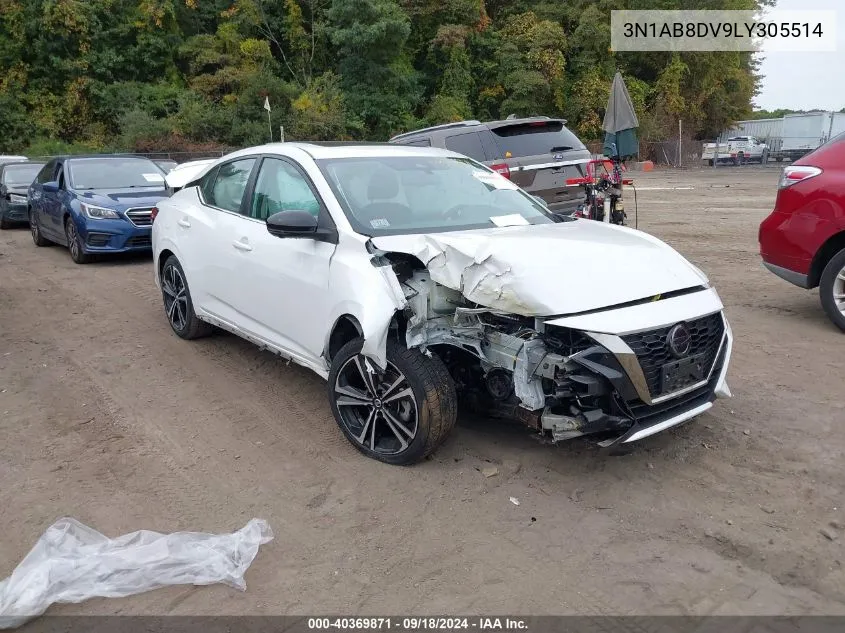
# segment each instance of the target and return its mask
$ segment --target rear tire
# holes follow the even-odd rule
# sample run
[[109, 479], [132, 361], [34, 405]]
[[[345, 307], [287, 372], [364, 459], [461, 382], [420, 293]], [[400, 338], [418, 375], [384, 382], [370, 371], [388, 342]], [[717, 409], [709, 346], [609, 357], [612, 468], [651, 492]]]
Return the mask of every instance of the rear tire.
[[85, 253], [81, 236], [79, 234], [75, 224], [72, 218], [68, 217], [65, 222], [65, 231], [67, 240], [67, 244], [72, 260], [78, 264], [86, 264], [91, 262], [91, 255]]
[[161, 274], [161, 281], [162, 295], [166, 316], [174, 333], [181, 338], [188, 340], [196, 339], [210, 335], [214, 329], [212, 325], [197, 318], [184, 272], [179, 261], [175, 256], [171, 254], [165, 262]]
[[437, 356], [428, 356], [416, 349], [409, 349], [392, 339], [387, 342], [387, 370], [377, 374], [375, 365], [361, 354], [363, 339], [359, 338], [345, 344], [333, 358], [328, 380], [328, 394], [332, 412], [340, 429], [355, 448], [368, 457], [393, 465], [410, 465], [427, 457], [442, 443], [454, 427], [457, 417], [457, 398], [454, 384], [445, 365]]
[[8, 220], [4, 217], [0, 216], [0, 230], [6, 230], [11, 228], [12, 226], [9, 220]]
[[826, 265], [821, 276], [819, 287], [821, 304], [831, 321], [845, 333], [845, 249], [841, 249]]

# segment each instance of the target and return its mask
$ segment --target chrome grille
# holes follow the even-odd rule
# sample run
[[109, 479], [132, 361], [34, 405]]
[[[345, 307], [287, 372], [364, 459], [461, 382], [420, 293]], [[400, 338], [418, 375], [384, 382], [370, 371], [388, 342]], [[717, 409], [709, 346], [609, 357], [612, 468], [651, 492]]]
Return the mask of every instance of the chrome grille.
[[[661, 372], [663, 365], [673, 360], [666, 339], [669, 331], [674, 325], [621, 337], [636, 355], [646, 380], [652, 399], [664, 395], [661, 383]], [[704, 355], [704, 365], [709, 371], [715, 361], [725, 329], [721, 312], [685, 322], [691, 334], [691, 347], [687, 356]], [[677, 386], [681, 388], [689, 387], [693, 383]]]
[[125, 213], [130, 222], [137, 226], [152, 226], [152, 207], [148, 208], [136, 208], [128, 209]]

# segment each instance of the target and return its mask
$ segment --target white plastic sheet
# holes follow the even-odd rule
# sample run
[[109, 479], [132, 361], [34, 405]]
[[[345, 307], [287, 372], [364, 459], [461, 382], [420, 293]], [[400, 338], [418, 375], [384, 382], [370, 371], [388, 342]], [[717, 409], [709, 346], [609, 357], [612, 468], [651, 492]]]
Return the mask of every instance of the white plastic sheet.
[[241, 529], [231, 534], [218, 535], [205, 533], [179, 532], [166, 535], [144, 529], [111, 539], [72, 518], [62, 518], [50, 526], [11, 575], [0, 583], [0, 628], [16, 627], [41, 614], [53, 603], [78, 603], [93, 597], [123, 597], [170, 585], [205, 585], [222, 583], [245, 591], [244, 574], [254, 559], [260, 546], [273, 539], [272, 531], [265, 520], [252, 519]]

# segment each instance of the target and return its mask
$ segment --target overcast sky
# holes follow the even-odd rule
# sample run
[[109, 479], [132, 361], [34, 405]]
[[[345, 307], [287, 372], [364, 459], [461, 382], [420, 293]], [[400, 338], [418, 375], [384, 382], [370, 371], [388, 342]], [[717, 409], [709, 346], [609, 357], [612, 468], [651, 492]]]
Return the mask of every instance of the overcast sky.
[[796, 110], [818, 108], [837, 111], [845, 107], [845, 82], [842, 78], [845, 73], [845, 0], [778, 0], [775, 9], [790, 10], [837, 10], [837, 52], [774, 52], [765, 55], [760, 71], [763, 76], [760, 93], [754, 100], [756, 107], [764, 109], [790, 108]]

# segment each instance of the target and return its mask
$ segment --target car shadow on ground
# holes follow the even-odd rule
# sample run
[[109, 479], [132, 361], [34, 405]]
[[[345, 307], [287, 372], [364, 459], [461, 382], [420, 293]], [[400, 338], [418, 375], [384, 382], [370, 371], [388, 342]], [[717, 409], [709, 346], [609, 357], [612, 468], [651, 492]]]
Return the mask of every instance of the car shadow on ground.
[[138, 253], [128, 253], [100, 254], [92, 255], [91, 263], [100, 267], [117, 267], [131, 265], [151, 265], [153, 260], [151, 252], [140, 252]]

